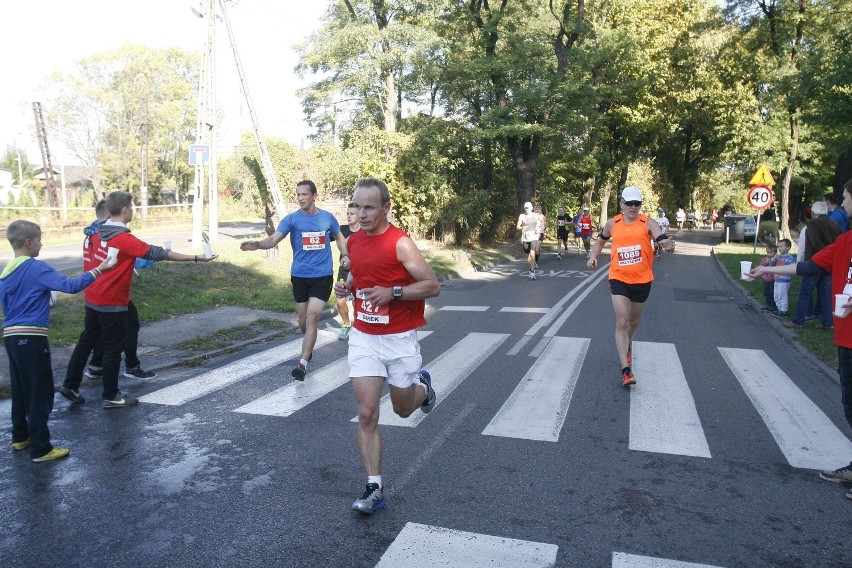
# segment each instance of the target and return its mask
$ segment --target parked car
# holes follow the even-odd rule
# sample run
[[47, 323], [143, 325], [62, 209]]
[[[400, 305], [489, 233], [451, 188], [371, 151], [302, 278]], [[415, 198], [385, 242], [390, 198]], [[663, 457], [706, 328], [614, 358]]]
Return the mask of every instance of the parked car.
[[[757, 231], [757, 225], [755, 219], [750, 215], [727, 215], [724, 220], [724, 224], [722, 230], [722, 240], [724, 240], [726, 235], [726, 230], [730, 230], [730, 240], [741, 240], [744, 242], [753, 242]], [[739, 221], [744, 221], [743, 235], [739, 235], [735, 229]]]

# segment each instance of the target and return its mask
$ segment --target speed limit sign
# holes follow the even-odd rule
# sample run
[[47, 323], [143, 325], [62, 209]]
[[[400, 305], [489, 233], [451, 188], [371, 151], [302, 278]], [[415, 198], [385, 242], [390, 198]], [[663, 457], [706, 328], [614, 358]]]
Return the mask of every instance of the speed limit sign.
[[750, 188], [748, 195], [748, 202], [754, 209], [764, 210], [771, 206], [774, 200], [774, 194], [770, 187], [758, 185]]

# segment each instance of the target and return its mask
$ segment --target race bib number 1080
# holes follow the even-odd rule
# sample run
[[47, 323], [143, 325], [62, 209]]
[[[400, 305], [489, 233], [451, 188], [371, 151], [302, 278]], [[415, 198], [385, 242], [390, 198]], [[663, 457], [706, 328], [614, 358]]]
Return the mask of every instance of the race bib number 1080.
[[641, 251], [640, 245], [635, 245], [633, 246], [617, 248], [618, 262], [618, 266], [627, 266], [642, 262]]
[[326, 236], [325, 232], [320, 231], [316, 232], [302, 232], [302, 247], [304, 251], [324, 250], [326, 243]]

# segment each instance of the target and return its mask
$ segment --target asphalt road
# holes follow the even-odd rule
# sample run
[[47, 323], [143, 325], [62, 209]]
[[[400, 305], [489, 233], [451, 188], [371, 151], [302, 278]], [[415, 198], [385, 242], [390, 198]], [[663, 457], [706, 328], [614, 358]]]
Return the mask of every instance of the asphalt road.
[[[852, 457], [852, 434], [842, 414], [837, 379], [789, 345], [719, 269], [705, 247], [684, 245], [655, 266], [656, 279], [634, 343], [636, 387], [623, 389], [613, 338], [613, 315], [605, 274], [586, 271], [584, 256], [576, 253], [561, 261], [547, 254], [536, 281], [529, 281], [521, 261], [495, 268], [477, 278], [445, 282], [441, 296], [429, 302], [421, 346], [425, 365], [433, 374], [439, 403], [427, 417], [419, 413], [403, 421], [383, 411], [384, 477], [388, 506], [368, 518], [349, 510], [363, 489], [364, 478], [354, 441], [356, 407], [345, 377], [346, 344], [324, 331], [304, 384], [294, 384], [289, 373], [296, 350], [291, 342], [261, 345], [201, 369], [174, 369], [148, 382], [122, 378], [122, 390], [144, 398], [136, 409], [103, 411], [96, 386], [84, 390], [89, 403], [74, 407], [58, 396], [50, 423], [55, 442], [72, 448], [72, 457], [57, 463], [31, 464], [25, 455], [0, 455], [0, 566], [390, 566], [849, 567], [852, 563], [849, 539], [851, 505], [843, 488], [819, 481], [815, 469], [842, 466]], [[9, 402], [0, 403], [0, 420], [9, 424]], [[11, 440], [6, 427], [0, 438], [7, 448]]]

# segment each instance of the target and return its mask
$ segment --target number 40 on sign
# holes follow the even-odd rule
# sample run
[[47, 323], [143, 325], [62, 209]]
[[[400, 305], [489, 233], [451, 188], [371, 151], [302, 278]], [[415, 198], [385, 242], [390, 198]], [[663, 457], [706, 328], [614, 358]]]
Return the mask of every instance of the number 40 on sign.
[[764, 210], [771, 206], [774, 200], [774, 194], [770, 187], [760, 185], [750, 187], [748, 194], [748, 203], [755, 209]]

